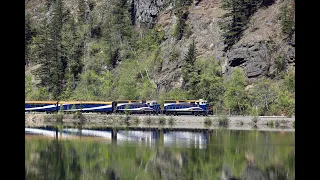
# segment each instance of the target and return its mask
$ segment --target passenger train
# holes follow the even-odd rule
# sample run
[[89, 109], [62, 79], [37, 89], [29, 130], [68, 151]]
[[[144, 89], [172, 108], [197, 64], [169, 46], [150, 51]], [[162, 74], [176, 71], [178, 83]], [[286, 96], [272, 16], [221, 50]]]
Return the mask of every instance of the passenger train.
[[160, 114], [171, 115], [183, 115], [203, 115], [205, 116], [212, 113], [209, 104], [206, 100], [200, 99], [198, 100], [165, 100], [162, 107], [157, 101], [135, 100], [104, 101], [25, 101], [25, 112], [39, 112], [54, 113], [60, 111], [70, 113], [79, 111], [85, 113], [93, 112], [98, 113], [111, 114], [113, 113], [118, 114], [122, 114], [126, 113], [131, 114], [141, 114], [156, 115]]

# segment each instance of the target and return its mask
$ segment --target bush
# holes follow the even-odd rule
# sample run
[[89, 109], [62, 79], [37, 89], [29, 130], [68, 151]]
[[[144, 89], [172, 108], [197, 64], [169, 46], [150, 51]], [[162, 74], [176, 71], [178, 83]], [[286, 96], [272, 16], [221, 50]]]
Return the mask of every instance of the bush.
[[238, 124], [241, 126], [245, 125], [244, 124], [244, 122], [240, 120], [239, 122], [238, 120]]
[[228, 126], [229, 122], [229, 118], [225, 115], [219, 115], [217, 121], [218, 119], [219, 126]]
[[278, 127], [279, 127], [280, 123], [278, 120], [276, 121], [275, 122], [275, 126]]
[[253, 116], [252, 121], [252, 123], [256, 124], [259, 120], [258, 116]]
[[159, 124], [164, 125], [166, 124], [166, 120], [165, 117], [159, 117], [158, 120], [159, 120]]
[[60, 111], [56, 114], [55, 115], [54, 117], [56, 118], [57, 122], [62, 122], [64, 115], [64, 113]]
[[275, 123], [272, 119], [271, 121], [267, 122], [267, 126], [272, 127], [274, 127]]
[[175, 120], [171, 115], [168, 121], [169, 125], [172, 125], [170, 126], [174, 125], [174, 120]]
[[137, 117], [133, 117], [132, 119], [135, 125], [138, 125], [140, 121], [141, 120]]
[[204, 119], [204, 124], [210, 126], [211, 126], [212, 122], [211, 118], [207, 117]]
[[285, 69], [286, 67], [286, 61], [283, 55], [278, 55], [275, 60], [275, 63], [278, 74], [279, 73]]
[[145, 122], [148, 124], [151, 124], [151, 117], [149, 116], [145, 118]]

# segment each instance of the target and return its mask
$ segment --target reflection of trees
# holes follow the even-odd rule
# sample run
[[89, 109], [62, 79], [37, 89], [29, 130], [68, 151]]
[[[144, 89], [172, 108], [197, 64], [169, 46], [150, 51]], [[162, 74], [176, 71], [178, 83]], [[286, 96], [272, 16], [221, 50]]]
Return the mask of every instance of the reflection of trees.
[[295, 163], [294, 146], [286, 146], [294, 141], [294, 134], [286, 133], [281, 135], [276, 133], [269, 132], [249, 131], [245, 132], [241, 131], [217, 130], [210, 134], [210, 144], [206, 149], [161, 147], [161, 148], [136, 145], [112, 145], [85, 139], [77, 140], [26, 140], [26, 179], [116, 179], [220, 179], [221, 175], [229, 168], [230, 175], [237, 179], [247, 179], [256, 175], [268, 179], [294, 179]]

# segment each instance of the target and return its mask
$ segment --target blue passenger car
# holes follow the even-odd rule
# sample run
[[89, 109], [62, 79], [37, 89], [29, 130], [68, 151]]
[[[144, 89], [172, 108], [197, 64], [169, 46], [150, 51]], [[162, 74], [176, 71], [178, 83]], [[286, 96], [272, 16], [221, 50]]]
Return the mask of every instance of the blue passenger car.
[[57, 101], [25, 101], [25, 112], [41, 112], [52, 113], [57, 111], [58, 103]]
[[163, 114], [170, 115], [180, 115], [184, 114], [201, 115], [208, 115], [209, 109], [209, 105], [206, 100], [200, 99], [198, 100], [167, 100], [164, 102], [163, 113]]
[[121, 100], [116, 102], [116, 110], [114, 110], [118, 113], [123, 113], [127, 112], [131, 114], [158, 114], [160, 111], [160, 104], [159, 104], [155, 101], [134, 100]]
[[109, 114], [113, 112], [113, 102], [97, 101], [60, 101], [59, 104], [60, 108], [62, 111], [71, 112], [75, 111], [88, 112], [106, 113], [110, 113]]

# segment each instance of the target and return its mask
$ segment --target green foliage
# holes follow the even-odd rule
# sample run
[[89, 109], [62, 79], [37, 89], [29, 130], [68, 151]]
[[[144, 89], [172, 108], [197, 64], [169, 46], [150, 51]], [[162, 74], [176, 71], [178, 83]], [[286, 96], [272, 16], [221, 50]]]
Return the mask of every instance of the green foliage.
[[256, 124], [259, 120], [258, 116], [253, 116], [251, 121], [252, 121], [253, 124]]
[[166, 118], [164, 117], [159, 117], [158, 120], [160, 125], [165, 125], [166, 123]]
[[187, 99], [187, 93], [183, 91], [179, 88], [174, 88], [170, 90], [166, 93], [161, 93], [159, 97], [160, 101], [158, 102], [162, 102], [167, 99]]
[[282, 54], [280, 55], [279, 55], [276, 57], [275, 62], [276, 68], [278, 73], [282, 72], [285, 68], [286, 66], [286, 61], [283, 54]]
[[287, 90], [286, 89], [282, 89], [278, 91], [277, 98], [276, 102], [271, 106], [271, 111], [276, 115], [285, 115], [290, 116], [294, 114], [295, 110], [295, 101], [292, 94]]
[[271, 120], [272, 121], [267, 122], [267, 126], [272, 127], [272, 129], [275, 125], [275, 121]]
[[198, 59], [195, 64], [195, 68], [193, 69], [199, 69], [200, 71], [199, 75], [197, 76], [199, 81], [200, 82], [196, 84], [195, 88], [192, 88], [193, 91], [190, 92], [190, 94], [193, 94], [196, 99], [198, 99], [205, 98], [208, 102], [213, 103], [210, 105], [218, 105], [219, 101], [223, 98], [224, 90], [225, 92], [224, 87], [222, 75], [221, 67], [217, 61], [213, 58], [208, 58], [210, 59]]
[[249, 19], [258, 9], [261, 5], [266, 5], [263, 0], [249, 0], [251, 1], [245, 0], [224, 0], [220, 2], [223, 9], [229, 11], [221, 17], [225, 21], [220, 24], [220, 27], [223, 31], [224, 42], [226, 46], [225, 50], [227, 50], [240, 39], [242, 33], [246, 28], [249, 21]]
[[135, 125], [138, 125], [140, 121], [139, 117], [133, 117], [132, 119]]
[[131, 37], [132, 35], [132, 29], [131, 24], [132, 26], [131, 17], [131, 16], [129, 12], [130, 6], [129, 2], [126, 0], [112, 0], [112, 4], [114, 5], [112, 11], [113, 18], [112, 19], [112, 23], [115, 27], [116, 30], [120, 36], [121, 41], [123, 41], [123, 40]]
[[171, 52], [170, 53], [169, 60], [172, 61], [177, 61], [180, 55], [180, 53], [177, 49], [173, 47]]
[[176, 39], [177, 41], [181, 40], [185, 32], [186, 25], [187, 27], [186, 21], [188, 17], [188, 13], [190, 12], [187, 11], [179, 10], [176, 12], [177, 16], [177, 21], [174, 25], [173, 29], [172, 34]]
[[149, 116], [144, 118], [146, 124], [150, 125], [152, 121], [151, 117]]
[[207, 117], [204, 119], [204, 124], [208, 126], [211, 126], [212, 122], [211, 118]]
[[246, 83], [246, 77], [244, 72], [242, 68], [235, 68], [231, 75], [231, 76], [227, 82], [226, 86], [225, 97], [226, 106], [233, 112], [244, 114], [245, 112], [248, 108], [249, 107], [248, 96], [247, 92], [245, 91]]
[[221, 114], [220, 116], [219, 114], [217, 118], [219, 126], [227, 127], [229, 124], [229, 119], [225, 114]]
[[284, 81], [283, 84], [290, 93], [294, 93], [295, 91], [295, 72], [293, 67], [291, 67], [287, 72], [284, 77]]
[[109, 99], [111, 92], [111, 87], [112, 89], [111, 82], [111, 73], [109, 72], [105, 72], [100, 74], [100, 75], [95, 72], [96, 71], [89, 70], [81, 75], [81, 80], [78, 85], [69, 99], [78, 100], [105, 100]]
[[173, 3], [174, 3], [174, 7], [177, 8], [181, 8], [182, 7], [191, 5], [193, 2], [193, 0], [174, 0]]
[[269, 79], [265, 78], [261, 78], [255, 85], [254, 83], [253, 88], [252, 88], [248, 90], [249, 96], [249, 100], [251, 108], [251, 114], [256, 116], [259, 115], [272, 115], [271, 110], [270, 108], [272, 104], [274, 104], [277, 98], [277, 94], [278, 88], [276, 83], [271, 83], [273, 82]]
[[281, 29], [283, 34], [289, 36], [293, 34], [295, 27], [295, 19], [294, 21], [295, 15], [295, 9], [294, 11], [295, 5], [295, 1], [291, 0], [290, 0], [281, 7], [280, 8], [280, 15]]
[[172, 126], [176, 123], [174, 121], [176, 120], [171, 116], [170, 116], [168, 120], [168, 124], [171, 126]]
[[199, 82], [199, 73], [194, 68], [194, 64], [196, 60], [197, 52], [194, 40], [194, 38], [189, 46], [188, 51], [184, 59], [185, 63], [184, 67], [182, 69], [182, 75], [184, 82], [184, 89], [188, 91], [189, 91], [189, 95], [192, 94], [193, 94], [193, 90]]

